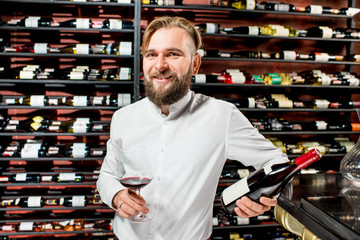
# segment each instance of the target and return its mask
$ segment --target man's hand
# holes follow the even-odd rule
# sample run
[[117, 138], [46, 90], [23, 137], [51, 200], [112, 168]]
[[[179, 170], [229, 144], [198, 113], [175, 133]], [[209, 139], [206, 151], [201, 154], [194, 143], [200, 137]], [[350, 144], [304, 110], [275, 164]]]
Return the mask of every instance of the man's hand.
[[243, 218], [248, 218], [257, 216], [262, 214], [265, 212], [270, 210], [271, 208], [277, 204], [277, 200], [276, 198], [272, 198], [262, 197], [260, 199], [261, 204], [258, 203], [251, 200], [247, 197], [243, 197], [235, 202], [237, 206], [234, 210], [237, 215]]
[[136, 215], [140, 212], [147, 214], [150, 210], [148, 208], [144, 206], [145, 202], [145, 201], [141, 196], [136, 194], [135, 191], [128, 189], [124, 189], [120, 191], [114, 196], [112, 203], [113, 207], [117, 209], [118, 213], [121, 217], [128, 218], [132, 216]]

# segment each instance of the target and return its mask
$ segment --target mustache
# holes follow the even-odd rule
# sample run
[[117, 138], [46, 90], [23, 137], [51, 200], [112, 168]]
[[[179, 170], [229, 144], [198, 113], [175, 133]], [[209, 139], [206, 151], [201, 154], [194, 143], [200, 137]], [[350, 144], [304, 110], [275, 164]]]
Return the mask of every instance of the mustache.
[[157, 78], [163, 76], [168, 76], [172, 77], [176, 76], [176, 74], [170, 71], [154, 71], [150, 73], [150, 77], [153, 78]]

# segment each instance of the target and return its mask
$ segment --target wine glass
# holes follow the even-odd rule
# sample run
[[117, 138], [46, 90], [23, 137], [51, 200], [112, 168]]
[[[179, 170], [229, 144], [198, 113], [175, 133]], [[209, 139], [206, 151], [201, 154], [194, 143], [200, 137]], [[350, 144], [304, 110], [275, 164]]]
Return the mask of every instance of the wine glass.
[[[152, 180], [152, 176], [149, 174], [141, 174], [134, 176], [130, 176], [124, 177], [120, 179], [120, 182], [123, 186], [133, 190], [139, 195], [140, 195], [140, 189], [144, 187], [149, 184]], [[141, 212], [138, 213], [138, 214], [131, 217], [128, 219], [132, 222], [137, 223], [145, 222], [149, 220], [153, 217], [153, 213], [151, 209], [148, 204], [144, 204], [150, 209], [149, 213], [145, 214]]]

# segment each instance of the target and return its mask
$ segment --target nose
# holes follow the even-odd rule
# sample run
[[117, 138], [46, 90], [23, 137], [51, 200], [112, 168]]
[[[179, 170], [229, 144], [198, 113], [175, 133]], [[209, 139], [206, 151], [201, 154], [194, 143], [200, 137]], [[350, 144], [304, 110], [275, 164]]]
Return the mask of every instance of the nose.
[[168, 68], [168, 64], [164, 55], [163, 54], [159, 54], [157, 58], [157, 62], [155, 64], [155, 69], [161, 72], [162, 71], [163, 71]]

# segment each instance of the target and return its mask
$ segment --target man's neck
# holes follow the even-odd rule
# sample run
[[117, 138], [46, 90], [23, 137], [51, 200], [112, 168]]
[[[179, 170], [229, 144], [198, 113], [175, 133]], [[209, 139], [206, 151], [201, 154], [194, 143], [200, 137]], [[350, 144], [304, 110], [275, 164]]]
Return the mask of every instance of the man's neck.
[[161, 105], [160, 107], [162, 114], [166, 115], [167, 117], [169, 114], [169, 105]]

